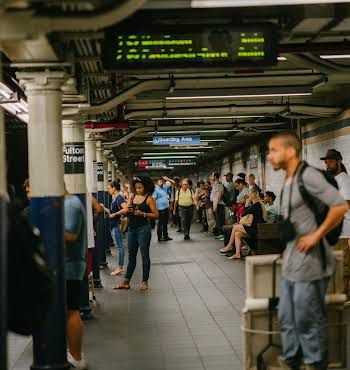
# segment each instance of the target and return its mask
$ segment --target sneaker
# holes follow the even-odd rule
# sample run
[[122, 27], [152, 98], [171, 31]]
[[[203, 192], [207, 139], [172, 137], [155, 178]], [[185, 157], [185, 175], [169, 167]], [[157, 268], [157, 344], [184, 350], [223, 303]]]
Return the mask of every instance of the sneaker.
[[165, 238], [164, 241], [169, 241], [174, 240], [172, 238], [168, 236], [168, 237]]
[[286, 364], [281, 357], [278, 358], [280, 366], [282, 370], [300, 370], [297, 368], [293, 368]]
[[225, 239], [224, 235], [221, 235], [217, 237], [216, 240], [220, 241], [224, 241]]
[[190, 240], [190, 235], [189, 237], [188, 235], [184, 237], [184, 240]]
[[83, 356], [82, 354], [82, 359], [79, 361], [75, 360], [73, 356], [71, 355], [69, 351], [67, 353], [67, 359], [69, 363], [70, 363], [72, 367], [76, 369], [83, 370], [87, 369], [87, 366]]
[[183, 230], [179, 229], [175, 232], [180, 233], [182, 233], [182, 231]]

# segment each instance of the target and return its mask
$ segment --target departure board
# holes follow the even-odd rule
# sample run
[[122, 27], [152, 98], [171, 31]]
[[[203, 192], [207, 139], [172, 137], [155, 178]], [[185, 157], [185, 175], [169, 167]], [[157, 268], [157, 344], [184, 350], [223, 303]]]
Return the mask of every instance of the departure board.
[[109, 29], [106, 34], [106, 38], [103, 47], [103, 63], [105, 68], [109, 70], [131, 70], [165, 68], [171, 68], [232, 67], [248, 68], [275, 64], [277, 59], [276, 43], [272, 27], [266, 25], [253, 27], [229, 28], [218, 27], [202, 28], [191, 28], [179, 30], [170, 30], [159, 32], [151, 29], [147, 32], [129, 31], [114, 29]]

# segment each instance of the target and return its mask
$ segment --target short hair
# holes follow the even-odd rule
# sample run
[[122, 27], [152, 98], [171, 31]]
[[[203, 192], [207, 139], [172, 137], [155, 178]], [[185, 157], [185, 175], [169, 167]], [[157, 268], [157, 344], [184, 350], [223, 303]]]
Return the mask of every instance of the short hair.
[[140, 176], [138, 177], [133, 177], [131, 185], [132, 192], [135, 194], [136, 193], [135, 189], [135, 185], [138, 183], [140, 183], [144, 186], [145, 190], [146, 193], [151, 194], [154, 192], [155, 187], [153, 182], [151, 178], [146, 176]]
[[111, 187], [114, 188], [118, 191], [120, 191], [121, 187], [120, 183], [115, 180], [109, 183], [110, 188]]
[[276, 198], [276, 195], [271, 191], [267, 191], [265, 192], [267, 196], [271, 197], [273, 201], [274, 202]]
[[246, 174], [244, 173], [238, 173], [237, 176], [245, 180], [246, 176]]
[[212, 175], [218, 179], [220, 178], [220, 174], [217, 172], [213, 172], [213, 174]]
[[250, 174], [249, 177], [250, 178], [254, 178], [255, 180], [255, 175], [254, 174]]
[[240, 178], [235, 180], [235, 184], [241, 184], [245, 185], [246, 183], [244, 179]]
[[284, 141], [284, 145], [287, 147], [292, 147], [299, 153], [302, 147], [300, 139], [295, 132], [291, 131], [287, 131], [285, 132], [281, 132], [274, 134], [270, 140], [277, 139], [281, 139]]

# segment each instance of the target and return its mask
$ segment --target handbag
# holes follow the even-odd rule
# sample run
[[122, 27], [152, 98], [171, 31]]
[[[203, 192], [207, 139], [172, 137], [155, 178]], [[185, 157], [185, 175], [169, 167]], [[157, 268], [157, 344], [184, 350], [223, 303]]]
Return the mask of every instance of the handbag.
[[239, 224], [243, 225], [244, 226], [251, 226], [253, 222], [253, 216], [252, 214], [248, 214], [242, 217], [241, 218], [239, 222]]
[[127, 231], [128, 230], [129, 218], [125, 216], [120, 219], [120, 228], [123, 233]]

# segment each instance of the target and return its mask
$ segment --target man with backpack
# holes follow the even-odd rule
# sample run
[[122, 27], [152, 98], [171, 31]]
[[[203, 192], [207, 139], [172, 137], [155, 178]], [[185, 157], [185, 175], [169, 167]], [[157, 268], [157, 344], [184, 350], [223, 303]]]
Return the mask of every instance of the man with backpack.
[[[301, 162], [299, 156], [301, 145], [300, 141], [294, 133], [282, 132], [274, 136], [269, 143], [269, 159], [275, 170], [284, 169], [287, 175], [281, 195], [281, 203], [280, 212], [283, 217], [279, 224], [279, 228], [281, 243], [285, 245], [280, 292], [279, 311], [279, 317], [283, 350], [281, 365], [283, 369], [298, 370], [303, 360], [307, 370], [326, 370], [328, 361], [327, 326], [325, 299], [328, 281], [333, 272], [335, 265], [335, 259], [329, 247], [328, 237], [330, 232], [336, 229], [341, 222], [348, 209], [348, 205], [340, 195], [336, 187], [332, 186], [324, 173]], [[322, 221], [319, 216], [318, 210], [311, 205], [316, 205], [327, 209]]]
[[[334, 176], [336, 181], [338, 185], [339, 191], [343, 198], [347, 201], [350, 207], [350, 178], [342, 161], [342, 156], [340, 152], [334, 149], [329, 149], [324, 157], [320, 159], [325, 161], [327, 171]], [[349, 244], [350, 232], [350, 211], [348, 211], [345, 216], [341, 235], [340, 235], [338, 243], [332, 248], [335, 250], [339, 250], [343, 252], [344, 264], [344, 276], [343, 293], [349, 298], [350, 265], [350, 248]], [[348, 305], [350, 302], [347, 302]]]
[[[219, 181], [220, 177], [219, 173], [214, 172], [211, 177], [212, 189], [211, 196], [211, 200], [213, 204], [213, 211], [215, 216], [216, 224], [216, 229], [214, 233], [216, 235], [216, 239], [223, 241], [225, 237], [224, 238], [224, 233], [223, 226], [225, 222], [225, 203], [224, 194], [226, 189], [226, 194], [229, 198], [229, 194], [227, 188], [225, 188], [221, 182]], [[225, 199], [227, 201], [230, 199]]]

